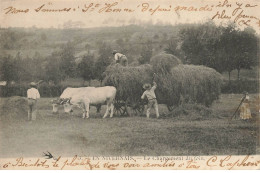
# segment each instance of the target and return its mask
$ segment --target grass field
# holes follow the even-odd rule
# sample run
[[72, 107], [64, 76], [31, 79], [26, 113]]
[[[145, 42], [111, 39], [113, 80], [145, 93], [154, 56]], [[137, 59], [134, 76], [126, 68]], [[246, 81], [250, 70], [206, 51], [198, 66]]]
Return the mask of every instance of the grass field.
[[[174, 111], [170, 114], [164, 105], [160, 105], [159, 110], [161, 115], [161, 119], [156, 119], [154, 113], [150, 119], [138, 116], [124, 117], [118, 117], [103, 119], [101, 118], [106, 108], [102, 107], [101, 113], [96, 113], [95, 108], [91, 108], [90, 119], [82, 119], [80, 109], [76, 110], [72, 117], [60, 111], [60, 117], [52, 114], [52, 108], [50, 102], [51, 98], [42, 98], [38, 104], [39, 114], [36, 121], [32, 123], [26, 122], [26, 113], [24, 109], [19, 110], [11, 107], [6, 107], [5, 103], [9, 103], [10, 98], [1, 98], [0, 105], [0, 109], [6, 111], [4, 115], [2, 110], [0, 124], [0, 157], [41, 157], [43, 152], [49, 151], [55, 156], [73, 156], [76, 154], [82, 156], [108, 156], [133, 155], [137, 156], [150, 155], [218, 155], [235, 154], [233, 155], [256, 154], [258, 150], [257, 146], [259, 143], [259, 115], [252, 104], [253, 119], [249, 121], [245, 121], [237, 119], [229, 121], [229, 119], [239, 103], [239, 99], [242, 95], [222, 95], [220, 100], [212, 105], [212, 112], [208, 115], [203, 115], [196, 113], [185, 115], [175, 115]], [[251, 94], [251, 98], [256, 97]]]

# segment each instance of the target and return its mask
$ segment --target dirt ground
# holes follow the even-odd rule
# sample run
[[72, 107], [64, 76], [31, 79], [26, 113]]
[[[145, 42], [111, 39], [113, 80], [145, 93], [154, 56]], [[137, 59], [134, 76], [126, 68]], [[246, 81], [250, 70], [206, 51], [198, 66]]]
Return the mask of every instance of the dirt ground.
[[240, 101], [241, 95], [222, 95], [220, 100], [212, 105], [210, 114], [205, 114], [195, 112], [192, 114], [178, 114], [177, 116], [173, 110], [170, 114], [164, 105], [160, 105], [159, 110], [161, 115], [161, 119], [156, 119], [154, 113], [150, 119], [138, 116], [124, 117], [118, 117], [102, 119], [105, 109], [103, 106], [101, 113], [96, 113], [95, 107], [91, 108], [90, 119], [82, 119], [80, 109], [75, 111], [73, 116], [68, 115], [61, 110], [59, 116], [56, 114], [52, 114], [51, 98], [43, 98], [39, 100], [38, 107], [39, 111], [36, 121], [31, 123], [26, 121], [27, 115], [26, 111], [27, 107], [25, 99], [20, 97], [2, 98], [0, 100], [0, 157], [42, 157], [44, 152], [49, 151], [55, 156], [72, 156], [76, 155], [85, 156], [112, 156], [132, 155], [136, 156], [155, 155], [224, 155], [230, 154], [234, 155], [259, 154], [259, 150], [257, 146], [259, 143], [259, 115], [256, 110], [256, 105], [254, 100], [257, 95], [251, 95], [252, 101], [251, 107], [254, 119], [248, 121], [244, 121], [237, 118], [231, 121], [229, 120]]

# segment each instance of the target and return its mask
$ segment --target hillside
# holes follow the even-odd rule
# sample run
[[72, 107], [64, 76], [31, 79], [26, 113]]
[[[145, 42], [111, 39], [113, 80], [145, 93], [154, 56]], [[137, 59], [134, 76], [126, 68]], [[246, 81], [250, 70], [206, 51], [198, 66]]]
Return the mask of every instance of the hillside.
[[153, 45], [153, 49], [157, 51], [163, 50], [169, 39], [173, 37], [177, 37], [178, 32], [182, 25], [174, 26], [147, 26], [143, 27], [134, 25], [129, 25], [131, 26], [117, 27], [89, 28], [85, 29], [56, 29], [52, 28], [48, 29], [30, 28], [11, 28], [5, 29], [1, 27], [0, 32], [1, 52], [0, 56], [7, 55], [15, 56], [19, 51], [23, 57], [33, 57], [37, 51], [43, 58], [49, 56], [67, 42], [72, 42], [75, 47], [75, 55], [80, 54], [85, 51], [89, 50], [94, 52], [98, 49], [98, 45], [103, 42], [107, 42], [114, 49], [121, 51], [128, 50], [128, 52], [124, 52], [126, 55], [135, 57], [140, 54], [142, 45], [149, 43]]

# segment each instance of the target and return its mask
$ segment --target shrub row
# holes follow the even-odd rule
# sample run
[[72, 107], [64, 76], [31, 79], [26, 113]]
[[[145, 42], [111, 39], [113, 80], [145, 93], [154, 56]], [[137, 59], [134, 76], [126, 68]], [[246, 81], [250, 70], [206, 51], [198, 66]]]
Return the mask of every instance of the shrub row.
[[[27, 93], [27, 91], [29, 88], [29, 86], [27, 85], [22, 85], [16, 84], [18, 85], [1, 86], [0, 89], [0, 97], [20, 96], [26, 97]], [[40, 93], [41, 97], [59, 97], [64, 89], [68, 87], [67, 86], [61, 85], [51, 85], [43, 84], [45, 85], [40, 85], [38, 89]]]
[[[259, 89], [258, 81], [256, 80], [249, 80], [231, 81], [225, 80], [221, 88], [221, 92], [226, 94], [231, 93], [241, 93], [245, 91], [249, 92], [250, 93], [257, 93], [259, 92], [258, 87]], [[27, 89], [29, 88], [28, 85], [21, 85], [17, 84], [17, 85], [4, 86], [0, 86], [0, 97], [21, 96], [26, 96]], [[45, 85], [40, 85], [39, 90], [41, 97], [59, 97], [64, 89], [69, 86], [61, 85], [53, 85], [43, 84]], [[137, 90], [142, 91], [142, 87]], [[132, 82], [129, 83], [133, 84], [132, 81], [127, 78], [127, 79]], [[170, 80], [166, 80], [167, 83]], [[163, 89], [164, 92], [167, 89]], [[169, 94], [169, 91], [165, 92]], [[165, 95], [165, 94], [166, 93], [162, 94]]]

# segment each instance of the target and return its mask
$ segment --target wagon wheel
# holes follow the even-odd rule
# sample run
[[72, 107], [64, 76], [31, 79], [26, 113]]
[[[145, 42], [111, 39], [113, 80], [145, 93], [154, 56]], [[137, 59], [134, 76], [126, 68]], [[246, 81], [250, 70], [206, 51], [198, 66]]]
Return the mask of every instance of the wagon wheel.
[[126, 103], [124, 101], [120, 100], [118, 100], [116, 99], [114, 103], [114, 115], [119, 116], [124, 116], [128, 115]]
[[142, 116], [144, 111], [145, 106], [145, 102], [141, 101], [140, 101], [135, 104], [131, 106], [136, 116], [137, 115]]
[[167, 105], [168, 111], [171, 111], [169, 112], [173, 111], [174, 107], [173, 105]]
[[144, 109], [144, 105], [136, 105], [132, 106], [132, 108], [134, 112], [135, 115], [137, 115], [141, 116], [143, 113]]

